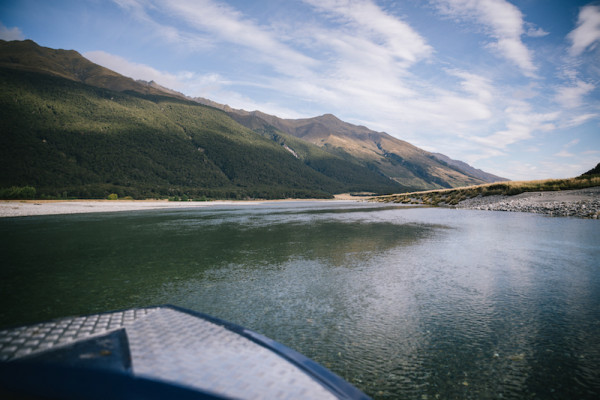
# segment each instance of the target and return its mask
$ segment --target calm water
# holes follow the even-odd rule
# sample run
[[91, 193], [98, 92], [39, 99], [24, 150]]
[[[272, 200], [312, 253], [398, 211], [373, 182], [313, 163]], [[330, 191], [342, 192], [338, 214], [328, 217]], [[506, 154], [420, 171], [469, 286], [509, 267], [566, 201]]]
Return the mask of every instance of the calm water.
[[545, 217], [529, 214], [383, 206], [368, 204], [300, 202], [236, 207], [224, 206], [193, 210], [157, 211], [0, 219], [1, 266], [0, 271], [0, 326], [28, 323], [62, 316], [168, 303], [204, 312], [248, 327], [273, 338], [322, 363], [375, 398], [437, 399], [458, 398], [596, 398], [600, 393], [600, 221]]

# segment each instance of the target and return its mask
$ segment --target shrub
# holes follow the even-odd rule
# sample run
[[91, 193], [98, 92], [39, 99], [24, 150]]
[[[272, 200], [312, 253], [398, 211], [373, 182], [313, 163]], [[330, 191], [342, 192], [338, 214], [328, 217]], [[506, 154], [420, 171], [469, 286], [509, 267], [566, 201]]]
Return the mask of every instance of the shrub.
[[0, 198], [5, 199], [33, 199], [36, 195], [36, 189], [31, 186], [18, 187], [14, 186], [9, 188], [4, 189], [0, 189]]
[[114, 193], [112, 193], [108, 195], [107, 199], [110, 200], [116, 200], [118, 199], [118, 195]]

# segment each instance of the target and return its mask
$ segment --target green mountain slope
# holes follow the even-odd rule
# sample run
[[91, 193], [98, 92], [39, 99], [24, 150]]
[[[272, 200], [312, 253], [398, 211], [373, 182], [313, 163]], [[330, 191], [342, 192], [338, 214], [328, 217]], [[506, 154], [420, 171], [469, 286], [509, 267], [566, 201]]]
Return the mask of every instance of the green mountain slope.
[[192, 196], [229, 197], [324, 197], [345, 189], [344, 185], [308, 167], [279, 145], [241, 126], [220, 111], [174, 98], [121, 93], [93, 87], [53, 76], [0, 68], [0, 83], [3, 89], [0, 99], [1, 116], [0, 121], [0, 187], [33, 185], [40, 194], [57, 195], [66, 192], [71, 196], [86, 197], [103, 197], [110, 192], [138, 197], [188, 194]]
[[0, 188], [30, 185], [38, 189], [38, 195], [90, 197], [104, 197], [110, 192], [136, 197], [177, 196], [235, 198], [327, 197], [340, 192], [389, 193], [480, 184], [487, 177], [464, 170], [459, 162], [452, 163], [391, 136], [341, 121], [332, 115], [298, 120], [287, 120], [262, 113], [234, 110], [208, 100], [194, 101], [152, 82], [135, 81], [91, 62], [76, 52], [42, 47], [31, 41], [0, 42], [0, 82], [3, 88], [0, 98]]
[[103, 197], [113, 192], [121, 196], [143, 197], [174, 196], [233, 198], [329, 197], [335, 193], [354, 191], [388, 193], [400, 191], [402, 187], [381, 174], [323, 151], [316, 146], [285, 134], [257, 133], [241, 125], [219, 110], [193, 102], [156, 85], [137, 82], [89, 62], [75, 52], [43, 48], [30, 41], [20, 42], [0, 42], [0, 83], [3, 89], [0, 95], [0, 187], [34, 186], [39, 196]]

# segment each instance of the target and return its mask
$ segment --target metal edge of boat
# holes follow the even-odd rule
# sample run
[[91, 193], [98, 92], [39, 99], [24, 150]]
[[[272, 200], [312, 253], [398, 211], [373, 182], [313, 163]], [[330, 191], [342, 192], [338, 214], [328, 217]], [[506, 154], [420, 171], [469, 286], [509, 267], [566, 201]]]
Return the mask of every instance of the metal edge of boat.
[[0, 397], [24, 398], [145, 399], [169, 398], [188, 399], [253, 399], [264, 398], [370, 399], [365, 394], [340, 377], [311, 359], [272, 339], [246, 328], [206, 314], [171, 305], [163, 305], [58, 319], [31, 325], [0, 330]]

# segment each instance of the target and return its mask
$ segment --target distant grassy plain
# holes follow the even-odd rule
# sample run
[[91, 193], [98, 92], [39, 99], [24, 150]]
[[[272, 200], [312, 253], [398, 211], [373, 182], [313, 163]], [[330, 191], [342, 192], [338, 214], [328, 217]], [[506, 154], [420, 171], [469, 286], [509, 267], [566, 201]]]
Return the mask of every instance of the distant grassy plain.
[[600, 175], [584, 175], [576, 178], [539, 180], [527, 181], [509, 181], [466, 187], [448, 189], [414, 192], [374, 197], [370, 199], [379, 202], [388, 202], [408, 204], [445, 205], [453, 206], [464, 200], [480, 196], [502, 195], [511, 196], [520, 194], [526, 192], [559, 191], [582, 189], [590, 187], [600, 186]]

